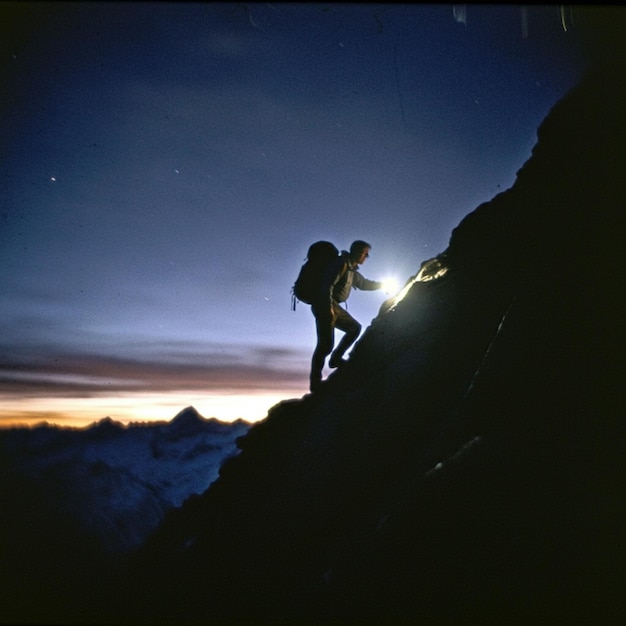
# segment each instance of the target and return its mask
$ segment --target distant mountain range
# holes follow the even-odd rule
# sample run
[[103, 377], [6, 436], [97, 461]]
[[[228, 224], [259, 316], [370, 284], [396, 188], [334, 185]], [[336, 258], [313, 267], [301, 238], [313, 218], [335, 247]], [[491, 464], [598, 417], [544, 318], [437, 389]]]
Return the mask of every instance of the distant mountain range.
[[[97, 565], [102, 567], [141, 545], [163, 520], [168, 511], [183, 504], [189, 497], [203, 493], [218, 476], [219, 467], [225, 459], [238, 453], [236, 440], [248, 431], [250, 424], [240, 420], [230, 424], [201, 417], [192, 406], [180, 412], [171, 422], [134, 423], [126, 426], [107, 418], [86, 429], [72, 429], [41, 425], [35, 428], [13, 428], [0, 431], [0, 501], [2, 505], [0, 551], [3, 593], [15, 588], [22, 593], [25, 585], [39, 602], [29, 603], [29, 611], [45, 605], [44, 598], [66, 592], [71, 585], [64, 578], [70, 573], [69, 580], [75, 582]], [[39, 618], [45, 620], [48, 614], [45, 608]]]
[[[218, 476], [218, 470], [224, 459], [237, 453], [236, 439], [246, 433], [250, 425], [242, 420], [231, 423], [202, 418], [192, 406], [180, 412], [171, 422], [134, 423], [127, 426], [106, 418], [85, 429], [70, 429], [41, 425], [33, 429], [19, 428], [0, 430], [1, 469], [0, 480], [11, 497], [3, 502], [3, 508], [16, 514], [20, 509], [44, 513], [41, 525], [47, 524], [52, 517], [77, 526], [81, 532], [97, 541], [102, 551], [111, 554], [123, 553], [140, 545], [159, 524], [167, 510], [179, 506], [192, 495], [203, 493]], [[20, 483], [20, 490], [9, 486]], [[32, 516], [29, 525], [36, 524]]]

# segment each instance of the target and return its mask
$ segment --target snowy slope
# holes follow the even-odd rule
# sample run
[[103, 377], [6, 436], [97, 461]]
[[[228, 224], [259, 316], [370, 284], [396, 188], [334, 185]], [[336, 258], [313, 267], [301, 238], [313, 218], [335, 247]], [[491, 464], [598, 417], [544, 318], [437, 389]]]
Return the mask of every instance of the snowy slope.
[[[157, 527], [169, 509], [180, 506], [190, 495], [203, 493], [216, 478], [222, 461], [237, 452], [235, 439], [247, 432], [249, 425], [241, 420], [231, 424], [203, 418], [191, 406], [178, 414], [172, 421], [124, 426], [107, 418], [86, 429], [65, 429], [43, 426], [32, 429], [12, 429], [0, 432], [1, 466], [0, 481], [6, 494], [3, 509], [15, 513], [29, 509], [31, 523], [46, 525], [54, 515], [67, 524], [73, 524], [85, 535], [95, 539], [104, 553], [121, 553], [136, 547]], [[19, 492], [8, 488], [9, 483], [22, 485]]]

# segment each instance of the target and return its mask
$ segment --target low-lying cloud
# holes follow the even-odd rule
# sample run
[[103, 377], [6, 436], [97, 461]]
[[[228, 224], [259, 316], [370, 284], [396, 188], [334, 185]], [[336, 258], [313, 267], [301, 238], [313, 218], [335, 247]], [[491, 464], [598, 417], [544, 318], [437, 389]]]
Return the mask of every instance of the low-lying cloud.
[[301, 387], [307, 371], [304, 356], [295, 351], [271, 347], [243, 348], [235, 347], [221, 348], [213, 346], [210, 352], [170, 350], [143, 358], [126, 358], [118, 356], [79, 353], [41, 354], [31, 352], [27, 356], [0, 363], [0, 396], [31, 397], [45, 395], [57, 396], [88, 397], [105, 393], [136, 392], [158, 392], [168, 393], [181, 391], [226, 392], [239, 393]]

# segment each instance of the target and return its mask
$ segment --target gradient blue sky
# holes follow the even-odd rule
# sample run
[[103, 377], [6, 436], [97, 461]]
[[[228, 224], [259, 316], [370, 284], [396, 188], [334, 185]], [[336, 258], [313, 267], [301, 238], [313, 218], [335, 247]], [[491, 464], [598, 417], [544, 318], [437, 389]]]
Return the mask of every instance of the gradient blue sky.
[[[362, 269], [369, 279], [395, 275], [402, 283], [425, 260], [446, 249], [452, 228], [477, 205], [509, 187], [536, 142], [536, 129], [553, 104], [581, 77], [585, 64], [571, 16], [555, 6], [442, 5], [250, 3], [28, 3], [2, 3], [2, 181], [0, 197], [0, 424], [40, 421], [81, 425], [108, 415], [118, 420], [167, 419], [191, 403], [206, 417], [260, 419], [277, 400], [306, 394], [315, 327], [307, 306], [290, 311], [290, 288], [311, 241], [324, 238], [345, 249], [356, 238], [372, 242], [372, 255]], [[386, 296], [379, 291], [353, 294], [348, 309], [367, 326]]]

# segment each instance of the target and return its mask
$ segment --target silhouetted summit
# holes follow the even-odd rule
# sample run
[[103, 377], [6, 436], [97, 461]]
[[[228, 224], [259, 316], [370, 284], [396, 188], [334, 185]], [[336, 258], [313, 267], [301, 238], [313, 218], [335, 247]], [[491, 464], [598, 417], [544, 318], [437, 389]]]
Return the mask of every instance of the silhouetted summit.
[[592, 70], [583, 82], [555, 106], [538, 131], [538, 143], [511, 188], [471, 212], [453, 232], [448, 248], [407, 283], [404, 297], [388, 300], [354, 349], [348, 364], [331, 375], [319, 393], [279, 403], [237, 443], [242, 453], [223, 464], [218, 481], [172, 514], [124, 572], [133, 587], [120, 601], [119, 614], [132, 621], [362, 622], [467, 623], [579, 623], [580, 619], [602, 623], [624, 616], [624, 462], [622, 357], [624, 349], [622, 294], [626, 155], [624, 74], [608, 66]]
[[192, 405], [179, 412], [169, 424], [168, 427], [168, 431], [173, 432], [178, 432], [182, 433], [186, 431], [192, 431], [197, 428], [199, 424], [207, 422], [197, 411]]

